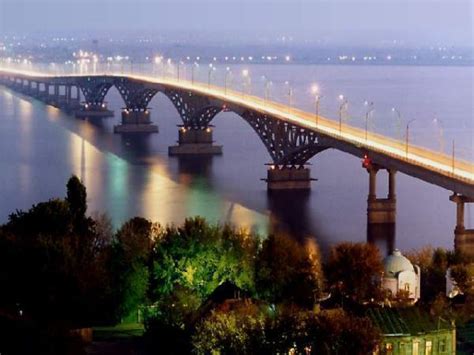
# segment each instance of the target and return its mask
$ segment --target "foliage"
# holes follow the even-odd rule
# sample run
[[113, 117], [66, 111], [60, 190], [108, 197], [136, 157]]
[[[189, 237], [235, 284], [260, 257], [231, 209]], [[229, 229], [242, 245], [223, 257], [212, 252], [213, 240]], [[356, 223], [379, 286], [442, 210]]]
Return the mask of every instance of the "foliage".
[[192, 339], [193, 351], [198, 354], [261, 354], [263, 349], [264, 339], [265, 315], [255, 306], [245, 304], [229, 312], [214, 311], [202, 322], [198, 325], [195, 333]]
[[261, 249], [257, 256], [255, 271], [256, 285], [259, 296], [272, 303], [291, 302], [306, 307], [312, 307], [314, 303], [322, 294], [323, 284], [319, 250], [314, 243], [304, 246], [289, 238], [282, 236], [271, 236], [264, 241]]
[[253, 269], [253, 257], [258, 246], [258, 239], [242, 231], [238, 231], [228, 226], [222, 228], [208, 224], [204, 219], [197, 217], [192, 219], [187, 219], [182, 227], [168, 227], [164, 232], [155, 247], [153, 257], [153, 279], [152, 294], [154, 300], [158, 300], [172, 293], [175, 287], [179, 285], [195, 292], [202, 301], [219, 285], [228, 280], [244, 290], [254, 290]]
[[121, 319], [132, 312], [137, 310], [140, 305], [146, 303], [150, 276], [149, 269], [150, 257], [156, 232], [158, 227], [144, 218], [136, 217], [128, 221], [117, 231], [112, 250], [111, 266], [113, 282], [116, 314], [116, 319]]
[[[85, 211], [78, 207], [74, 207], [66, 200], [54, 199], [33, 206], [29, 211], [17, 211], [11, 215], [7, 224], [2, 227], [0, 255], [0, 273], [3, 282], [8, 285], [0, 300], [2, 308], [20, 307], [25, 315], [41, 322], [53, 323], [57, 325], [76, 326], [89, 323], [106, 315], [107, 309], [106, 291], [108, 283], [107, 269], [102, 266], [108, 255], [108, 243], [99, 239], [103, 236], [95, 234], [94, 221], [79, 214]], [[85, 186], [78, 186], [78, 179], [73, 177], [68, 184], [72, 190], [85, 193]], [[85, 196], [81, 199], [74, 198], [75, 193], [69, 190], [71, 201], [85, 201]]]
[[339, 293], [343, 296], [348, 296], [358, 302], [362, 302], [381, 298], [380, 279], [383, 269], [383, 265], [381, 257], [377, 248], [373, 244], [357, 243], [339, 243], [331, 249], [328, 261], [326, 267], [326, 275], [333, 291]]
[[193, 350], [198, 354], [282, 354], [291, 352], [297, 354], [326, 354], [341, 353], [364, 354], [371, 353], [380, 342], [380, 333], [367, 318], [361, 318], [340, 310], [318, 314], [308, 311], [304, 311], [293, 307], [280, 309], [274, 313], [251, 304], [242, 304], [241, 306], [226, 312], [215, 310], [198, 325], [192, 338]]

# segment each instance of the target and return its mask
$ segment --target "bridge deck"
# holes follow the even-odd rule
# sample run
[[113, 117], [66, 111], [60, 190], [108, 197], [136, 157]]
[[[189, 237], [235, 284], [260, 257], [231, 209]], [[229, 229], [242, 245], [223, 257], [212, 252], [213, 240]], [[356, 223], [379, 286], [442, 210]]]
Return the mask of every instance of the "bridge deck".
[[[74, 74], [56, 75], [39, 73], [28, 71], [20, 71], [0, 68], [0, 72], [12, 74], [31, 79], [54, 79], [58, 80], [77, 77], [90, 77], [94, 76], [109, 77], [125, 77], [153, 85], [160, 85], [189, 90], [214, 98], [232, 106], [255, 110], [314, 131], [349, 147], [343, 150], [358, 155], [365, 151], [376, 154], [391, 161], [402, 170], [406, 167], [405, 172], [449, 189], [474, 197], [474, 164], [469, 162], [453, 158], [452, 156], [417, 146], [409, 145], [408, 154], [406, 150], [406, 143], [395, 139], [371, 132], [367, 132], [367, 139], [365, 130], [342, 123], [342, 130], [339, 129], [339, 122], [320, 116], [316, 117], [315, 113], [309, 113], [283, 104], [224, 88], [201, 83], [169, 78], [159, 78], [143, 75], [111, 73], [99, 73], [78, 75]], [[424, 174], [436, 174], [436, 181], [431, 181]], [[418, 169], [418, 173], [410, 173], [412, 168]], [[356, 149], [351, 151], [350, 147]], [[455, 188], [459, 185], [460, 189]]]

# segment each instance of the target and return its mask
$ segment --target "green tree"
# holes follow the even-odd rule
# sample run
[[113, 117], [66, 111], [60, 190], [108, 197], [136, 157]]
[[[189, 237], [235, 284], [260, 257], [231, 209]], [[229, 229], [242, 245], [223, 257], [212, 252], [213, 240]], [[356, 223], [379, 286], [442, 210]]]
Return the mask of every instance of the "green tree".
[[155, 245], [153, 256], [153, 298], [157, 300], [170, 294], [176, 285], [183, 286], [195, 292], [203, 300], [215, 290], [224, 281], [228, 280], [245, 290], [252, 291], [254, 287], [253, 272], [254, 258], [258, 244], [258, 239], [243, 231], [238, 231], [230, 227], [222, 227], [210, 225], [201, 218], [197, 217], [192, 219], [187, 219], [182, 227], [168, 227], [163, 233]]
[[340, 293], [343, 297], [348, 296], [355, 301], [360, 302], [368, 301], [372, 299], [378, 299], [381, 297], [380, 278], [383, 271], [383, 263], [378, 249], [373, 244], [359, 243], [346, 243], [338, 244], [331, 248], [329, 258], [326, 267], [326, 273], [329, 284], [333, 292]]
[[290, 302], [306, 307], [312, 307], [316, 299], [318, 299], [322, 293], [323, 279], [321, 268], [319, 251], [315, 244], [302, 245], [290, 238], [285, 236], [275, 236], [271, 235], [263, 243], [262, 247], [257, 256], [255, 270], [256, 285], [259, 296], [272, 303]]
[[150, 271], [149, 273], [150, 257], [158, 227], [151, 222], [143, 218], [135, 217], [128, 221], [117, 231], [113, 245], [113, 249], [111, 261], [111, 268], [114, 280], [114, 290], [116, 314], [117, 319], [122, 319], [138, 309], [139, 306], [147, 302], [147, 294], [149, 287]]

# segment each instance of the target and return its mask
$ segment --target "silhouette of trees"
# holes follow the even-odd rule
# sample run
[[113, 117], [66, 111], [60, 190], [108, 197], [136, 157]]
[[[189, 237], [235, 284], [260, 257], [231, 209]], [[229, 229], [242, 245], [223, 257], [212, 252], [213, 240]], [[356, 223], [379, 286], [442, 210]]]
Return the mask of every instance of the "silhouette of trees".
[[374, 245], [362, 243], [342, 243], [332, 247], [326, 267], [326, 276], [331, 287], [331, 291], [344, 297], [348, 297], [353, 300], [360, 303], [372, 300], [376, 300], [382, 298], [380, 283], [383, 267], [382, 259], [378, 250]]

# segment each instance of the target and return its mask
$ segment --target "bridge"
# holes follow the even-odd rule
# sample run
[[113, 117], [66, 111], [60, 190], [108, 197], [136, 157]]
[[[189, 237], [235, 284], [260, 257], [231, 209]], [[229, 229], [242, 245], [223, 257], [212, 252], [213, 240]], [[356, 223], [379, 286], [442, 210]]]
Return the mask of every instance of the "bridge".
[[[158, 133], [158, 126], [152, 123], [148, 104], [157, 93], [162, 93], [169, 98], [183, 120], [178, 132], [178, 145], [169, 147], [169, 155], [208, 154], [220, 154], [223, 148], [214, 144], [211, 123], [216, 115], [223, 111], [233, 111], [249, 124], [260, 138], [268, 151], [273, 163], [268, 167], [266, 181], [269, 190], [309, 189], [312, 181], [307, 163], [313, 156], [327, 149], [337, 149], [362, 159], [362, 167], [368, 171], [369, 188], [367, 213], [369, 226], [395, 225], [396, 215], [396, 197], [395, 178], [396, 172], [404, 173], [453, 192], [450, 198], [456, 205], [455, 248], [474, 255], [474, 229], [466, 229], [464, 222], [465, 203], [474, 203], [474, 164], [457, 159], [452, 156], [409, 144], [408, 131], [404, 142], [343, 123], [341, 118], [337, 121], [312, 113], [228, 88], [192, 81], [144, 75], [115, 73], [73, 74], [56, 75], [47, 73], [0, 68], [0, 84], [49, 104], [73, 113], [78, 117], [106, 117], [114, 114], [108, 108], [105, 99], [110, 88], [115, 86], [124, 101], [120, 124], [114, 127], [114, 133]], [[377, 174], [379, 170], [388, 170], [388, 196], [381, 198], [376, 195]]]

